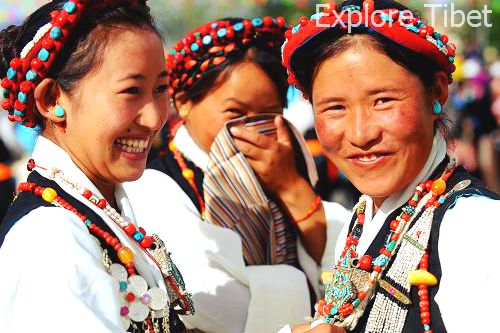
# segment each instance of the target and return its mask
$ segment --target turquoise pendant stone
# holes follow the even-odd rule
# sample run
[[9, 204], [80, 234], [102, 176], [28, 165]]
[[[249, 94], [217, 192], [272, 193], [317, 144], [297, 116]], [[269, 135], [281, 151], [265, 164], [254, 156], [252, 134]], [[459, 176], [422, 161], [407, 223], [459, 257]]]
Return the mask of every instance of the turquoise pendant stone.
[[37, 73], [34, 71], [30, 69], [27, 73], [26, 76], [27, 80], [32, 81], [34, 81], [37, 77]]
[[21, 103], [26, 104], [28, 97], [26, 93], [20, 92], [18, 94], [18, 99]]
[[73, 2], [67, 2], [64, 6], [63, 8], [66, 12], [70, 14], [74, 12], [76, 9], [76, 4]]
[[17, 73], [13, 68], [9, 68], [7, 72], [7, 75], [8, 79], [12, 80], [13, 79], [16, 77]]
[[55, 116], [60, 118], [64, 117], [65, 113], [64, 107], [63, 109], [60, 105], [56, 105], [54, 112]]
[[44, 48], [43, 48], [39, 51], [38, 56], [42, 61], [46, 61], [48, 60], [50, 55], [49, 51]]
[[51, 38], [55, 40], [59, 39], [62, 35], [62, 32], [60, 28], [58, 27], [54, 27], [51, 29], [50, 36]]

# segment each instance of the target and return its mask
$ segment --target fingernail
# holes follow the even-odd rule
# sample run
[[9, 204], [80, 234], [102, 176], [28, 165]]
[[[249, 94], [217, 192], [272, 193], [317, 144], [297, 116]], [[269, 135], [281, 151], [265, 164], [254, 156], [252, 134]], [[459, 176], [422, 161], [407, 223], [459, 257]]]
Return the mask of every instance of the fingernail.
[[231, 133], [237, 135], [240, 131], [240, 129], [236, 127], [231, 127], [230, 129]]

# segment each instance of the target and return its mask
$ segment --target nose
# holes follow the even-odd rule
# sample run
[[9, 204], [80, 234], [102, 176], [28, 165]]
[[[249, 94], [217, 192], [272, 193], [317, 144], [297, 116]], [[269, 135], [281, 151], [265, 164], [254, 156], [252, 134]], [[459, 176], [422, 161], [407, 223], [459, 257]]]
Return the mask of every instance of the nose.
[[350, 110], [347, 120], [348, 124], [346, 133], [346, 137], [353, 146], [360, 148], [369, 148], [378, 142], [381, 138], [381, 131], [376, 120], [376, 116], [373, 111], [362, 107], [358, 107]]
[[164, 103], [158, 103], [158, 101], [152, 100], [144, 105], [140, 111], [136, 120], [136, 123], [141, 126], [145, 127], [153, 131], [156, 131], [162, 128], [166, 121], [168, 110], [168, 104]]

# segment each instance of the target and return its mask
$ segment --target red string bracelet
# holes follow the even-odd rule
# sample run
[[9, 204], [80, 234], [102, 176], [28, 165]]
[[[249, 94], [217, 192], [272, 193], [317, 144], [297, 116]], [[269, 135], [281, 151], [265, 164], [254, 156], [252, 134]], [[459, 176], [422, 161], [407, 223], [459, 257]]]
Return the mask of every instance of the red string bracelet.
[[308, 219], [320, 208], [321, 204], [321, 197], [318, 195], [316, 195], [314, 199], [313, 203], [307, 212], [303, 217], [294, 220], [295, 224], [297, 224], [304, 221]]

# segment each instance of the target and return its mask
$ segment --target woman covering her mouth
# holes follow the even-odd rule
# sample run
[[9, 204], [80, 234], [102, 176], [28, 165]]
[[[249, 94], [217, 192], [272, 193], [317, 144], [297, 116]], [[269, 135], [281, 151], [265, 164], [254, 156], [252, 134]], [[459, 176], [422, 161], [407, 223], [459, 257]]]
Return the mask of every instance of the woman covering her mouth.
[[287, 82], [285, 70], [281, 64], [280, 51], [287, 25], [283, 18], [258, 17], [253, 19], [231, 18], [209, 22], [188, 33], [174, 45], [167, 58], [170, 93], [182, 119], [181, 125], [173, 129], [167, 149], [154, 161], [139, 180], [125, 186], [139, 220], [150, 221], [151, 229], [159, 230], [176, 257], [193, 297], [197, 314], [183, 318], [188, 327], [206, 332], [229, 333], [272, 333], [287, 322], [301, 322], [310, 315], [318, 290], [322, 263], [332, 261], [322, 254], [331, 254], [343, 219], [350, 214], [338, 204], [322, 203], [314, 190], [315, 169], [308, 154], [301, 150], [300, 140], [281, 116], [286, 103]]
[[193, 313], [190, 296], [185, 292], [182, 278], [173, 265], [161, 239], [137, 224], [121, 183], [139, 178], [144, 170], [152, 139], [165, 123], [168, 100], [164, 53], [161, 39], [144, 1], [69, 1], [51, 1], [34, 12], [20, 27], [12, 26], [1, 33], [1, 51], [9, 63], [1, 82], [4, 92], [3, 108], [9, 113], [9, 119], [30, 127], [39, 126], [41, 132], [28, 167], [31, 172], [26, 182], [20, 184], [17, 195], [0, 227], [0, 332], [50, 331], [121, 332], [185, 332], [177, 314]]
[[[425, 21], [400, 3], [390, 0], [349, 0], [338, 6], [332, 3], [321, 13], [301, 20], [299, 25], [289, 32], [283, 50], [283, 59], [290, 75], [289, 79], [309, 97], [314, 109], [316, 130], [320, 141], [328, 156], [362, 193], [351, 219], [340, 234], [335, 253], [334, 269], [324, 276], [327, 294], [316, 306], [316, 320], [310, 332], [438, 332], [493, 331], [497, 326], [500, 268], [491, 262], [500, 254], [498, 243], [500, 203], [498, 195], [490, 191], [448, 156], [443, 108], [448, 96], [448, 86], [452, 81], [455, 46]], [[348, 33], [349, 19], [363, 23]], [[294, 332], [309, 331], [310, 325], [295, 327]]]

